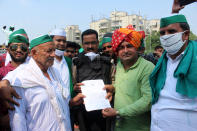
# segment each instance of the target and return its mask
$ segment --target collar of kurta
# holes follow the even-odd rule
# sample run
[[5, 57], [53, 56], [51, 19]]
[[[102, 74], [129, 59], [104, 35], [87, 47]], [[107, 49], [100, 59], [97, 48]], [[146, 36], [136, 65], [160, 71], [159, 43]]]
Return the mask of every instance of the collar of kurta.
[[122, 65], [121, 60], [118, 62], [118, 65], [122, 67], [125, 71], [126, 72], [133, 69], [137, 68], [142, 58], [143, 57], [139, 56], [138, 59], [135, 64], [130, 67], [129, 69], [125, 70], [123, 64]]

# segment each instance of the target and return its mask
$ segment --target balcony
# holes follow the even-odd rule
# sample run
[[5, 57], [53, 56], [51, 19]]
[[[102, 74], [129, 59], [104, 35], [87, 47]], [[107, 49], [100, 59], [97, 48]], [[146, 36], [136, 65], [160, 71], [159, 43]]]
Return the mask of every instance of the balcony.
[[80, 36], [80, 33], [75, 33], [76, 36]]
[[108, 24], [100, 24], [99, 27], [101, 29], [103, 29], [108, 28]]
[[75, 37], [75, 40], [80, 40], [80, 37]]

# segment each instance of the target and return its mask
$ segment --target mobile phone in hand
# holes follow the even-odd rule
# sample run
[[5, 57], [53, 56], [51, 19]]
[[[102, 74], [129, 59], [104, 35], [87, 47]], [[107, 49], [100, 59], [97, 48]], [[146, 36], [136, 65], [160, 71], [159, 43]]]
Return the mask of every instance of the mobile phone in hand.
[[196, 1], [197, 0], [179, 0], [180, 6], [184, 6], [192, 3]]

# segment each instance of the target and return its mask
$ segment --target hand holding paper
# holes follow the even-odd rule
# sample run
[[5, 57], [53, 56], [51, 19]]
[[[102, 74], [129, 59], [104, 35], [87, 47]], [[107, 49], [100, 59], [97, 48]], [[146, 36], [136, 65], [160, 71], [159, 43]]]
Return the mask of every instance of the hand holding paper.
[[111, 107], [108, 99], [106, 99], [106, 94], [107, 96], [106, 90], [103, 90], [104, 86], [104, 84], [103, 80], [89, 80], [81, 82], [85, 85], [81, 86], [82, 94], [86, 96], [84, 99], [85, 107], [87, 111], [99, 110], [102, 109], [109, 108]]

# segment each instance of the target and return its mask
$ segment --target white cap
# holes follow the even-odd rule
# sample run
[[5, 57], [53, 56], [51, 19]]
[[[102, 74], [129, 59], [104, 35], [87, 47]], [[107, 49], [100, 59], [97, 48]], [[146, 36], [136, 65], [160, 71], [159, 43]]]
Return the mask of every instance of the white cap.
[[50, 35], [57, 36], [62, 36], [66, 37], [66, 33], [64, 29], [55, 29], [51, 31]]

